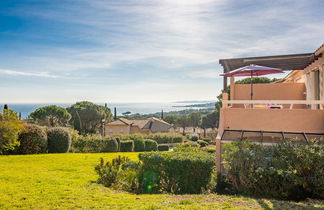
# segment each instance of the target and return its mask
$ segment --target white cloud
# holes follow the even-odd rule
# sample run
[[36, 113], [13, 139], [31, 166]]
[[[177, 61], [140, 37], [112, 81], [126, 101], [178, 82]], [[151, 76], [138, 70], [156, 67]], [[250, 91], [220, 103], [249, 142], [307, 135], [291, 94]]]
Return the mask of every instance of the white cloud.
[[4, 69], [0, 69], [0, 74], [15, 76], [22, 76], [35, 77], [52, 78], [57, 78], [60, 76], [56, 75], [52, 75], [47, 72], [27, 72], [19, 71]]
[[206, 70], [202, 70], [192, 71], [188, 73], [188, 76], [192, 78], [203, 78], [210, 79], [221, 78], [221, 76], [219, 76], [219, 72], [221, 71], [217, 71], [214, 69], [208, 69]]

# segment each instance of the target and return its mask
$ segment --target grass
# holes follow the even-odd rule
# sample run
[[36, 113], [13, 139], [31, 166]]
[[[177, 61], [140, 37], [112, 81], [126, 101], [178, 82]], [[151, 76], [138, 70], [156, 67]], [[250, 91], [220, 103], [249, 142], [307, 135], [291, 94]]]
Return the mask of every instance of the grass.
[[298, 203], [294, 202], [250, 198], [244, 197], [212, 194], [204, 195], [138, 195], [122, 192], [118, 192], [95, 183], [97, 176], [94, 170], [94, 166], [99, 162], [99, 158], [104, 157], [106, 161], [120, 155], [124, 155], [129, 156], [132, 160], [137, 160], [137, 153], [102, 153], [100, 154], [55, 154], [12, 156], [0, 156], [0, 209], [87, 209], [211, 209], [209, 208], [219, 209], [309, 209], [324, 208], [324, 201], [310, 200]]

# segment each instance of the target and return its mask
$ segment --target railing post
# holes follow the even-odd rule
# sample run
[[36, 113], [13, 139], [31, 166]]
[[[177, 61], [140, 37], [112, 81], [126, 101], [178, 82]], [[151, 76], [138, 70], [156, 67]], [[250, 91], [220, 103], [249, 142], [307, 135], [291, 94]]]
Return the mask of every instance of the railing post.
[[228, 100], [228, 93], [224, 92], [223, 94], [222, 92], [222, 108], [227, 108], [228, 106], [227, 102]]

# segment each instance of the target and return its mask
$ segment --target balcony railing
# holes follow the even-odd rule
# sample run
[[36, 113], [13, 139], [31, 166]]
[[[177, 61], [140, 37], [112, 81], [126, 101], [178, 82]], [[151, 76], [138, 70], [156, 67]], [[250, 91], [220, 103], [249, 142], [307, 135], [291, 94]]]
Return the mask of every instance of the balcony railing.
[[319, 109], [324, 109], [324, 100], [222, 100], [223, 106], [223, 108], [229, 108], [233, 105], [239, 104], [244, 105], [244, 108], [263, 108], [282, 109], [284, 104], [285, 105], [290, 105], [288, 109], [293, 109], [295, 104], [296, 105], [314, 105], [312, 106], [318, 105]]

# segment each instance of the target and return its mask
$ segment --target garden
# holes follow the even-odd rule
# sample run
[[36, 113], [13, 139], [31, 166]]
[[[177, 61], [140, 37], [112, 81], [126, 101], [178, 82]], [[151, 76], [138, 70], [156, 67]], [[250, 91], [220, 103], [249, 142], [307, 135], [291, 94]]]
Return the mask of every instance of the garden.
[[79, 135], [78, 131], [65, 127], [49, 127], [22, 123], [11, 110], [5, 110], [0, 116], [0, 192], [0, 208], [8, 209], [19, 208], [27, 209], [50, 208], [105, 208], [112, 209], [119, 208], [156, 209], [189, 208], [193, 209], [226, 208], [287, 209], [324, 208], [324, 155], [323, 144], [313, 141], [307, 144], [296, 144], [290, 141], [285, 141], [279, 144], [268, 146], [253, 144], [247, 140], [228, 144], [223, 149], [224, 174], [217, 174], [215, 170], [215, 142], [209, 139], [200, 140], [194, 136], [188, 137], [177, 134], [160, 133], [145, 135], [137, 134], [108, 136], [102, 137], [95, 135]]

